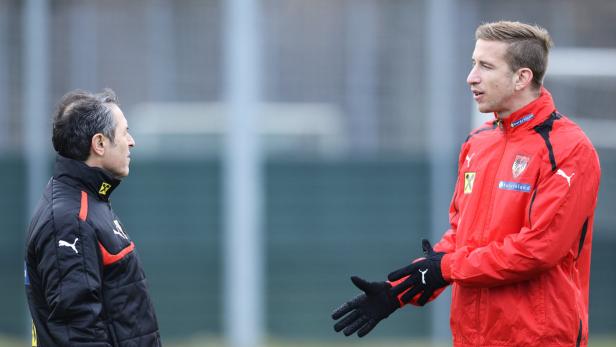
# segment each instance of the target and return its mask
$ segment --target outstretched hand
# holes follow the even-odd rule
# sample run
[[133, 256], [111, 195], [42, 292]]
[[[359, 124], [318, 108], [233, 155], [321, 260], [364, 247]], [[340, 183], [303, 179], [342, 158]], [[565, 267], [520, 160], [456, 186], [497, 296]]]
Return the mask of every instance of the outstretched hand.
[[365, 336], [382, 320], [386, 318], [393, 312], [400, 307], [398, 300], [392, 293], [390, 284], [386, 282], [369, 282], [357, 276], [352, 276], [351, 280], [355, 286], [364, 292], [344, 304], [335, 310], [332, 314], [333, 320], [338, 320], [334, 326], [334, 331], [339, 332], [342, 330], [345, 336], [350, 336], [356, 332], [359, 337]]

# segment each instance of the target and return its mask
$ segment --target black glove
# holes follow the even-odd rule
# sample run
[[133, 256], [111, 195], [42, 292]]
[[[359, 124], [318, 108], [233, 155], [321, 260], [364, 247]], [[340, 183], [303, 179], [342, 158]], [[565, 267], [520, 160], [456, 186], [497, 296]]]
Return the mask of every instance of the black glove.
[[342, 329], [345, 336], [349, 336], [358, 331], [357, 336], [362, 337], [368, 334], [382, 319], [386, 318], [393, 312], [400, 307], [399, 301], [391, 292], [391, 285], [386, 282], [368, 282], [354, 275], [351, 279], [354, 285], [364, 292], [344, 304], [335, 310], [332, 314], [332, 319], [337, 320], [346, 315], [347, 316], [340, 320], [334, 325], [334, 330], [339, 333]]
[[389, 281], [396, 281], [406, 276], [410, 276], [406, 280], [395, 286], [392, 291], [396, 297], [401, 293], [410, 288], [407, 292], [402, 295], [401, 300], [406, 303], [410, 302], [417, 294], [422, 293], [417, 301], [417, 305], [424, 306], [437, 289], [447, 286], [449, 283], [442, 278], [441, 265], [441, 260], [445, 253], [441, 252], [434, 252], [429, 241], [423, 238], [422, 246], [425, 257], [407, 266], [390, 273], [388, 276]]

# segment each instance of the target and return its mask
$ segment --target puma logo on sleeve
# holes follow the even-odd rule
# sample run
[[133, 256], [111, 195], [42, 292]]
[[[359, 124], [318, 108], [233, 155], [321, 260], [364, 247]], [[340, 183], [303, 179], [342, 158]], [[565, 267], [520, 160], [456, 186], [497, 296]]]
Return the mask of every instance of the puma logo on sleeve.
[[114, 234], [119, 236], [126, 240], [128, 240], [128, 236], [127, 235], [123, 230], [118, 220], [113, 220], [114, 223], [117, 228], [118, 229], [113, 229]]
[[467, 168], [471, 167], [470, 166], [470, 163], [475, 154], [476, 153], [472, 153], [469, 157], [469, 155], [466, 155], [466, 159], [465, 159], [467, 163]]
[[557, 174], [563, 177], [567, 180], [569, 187], [571, 179], [575, 174], [576, 173], [572, 173], [570, 176], [566, 175], [566, 174], [562, 169], [558, 169]]
[[68, 247], [72, 248], [75, 252], [77, 255], [78, 253], [78, 252], [76, 248], [76, 244], [78, 240], [78, 238], [75, 238], [74, 242], [72, 244], [67, 242], [68, 241], [60, 240], [59, 241], [59, 247]]

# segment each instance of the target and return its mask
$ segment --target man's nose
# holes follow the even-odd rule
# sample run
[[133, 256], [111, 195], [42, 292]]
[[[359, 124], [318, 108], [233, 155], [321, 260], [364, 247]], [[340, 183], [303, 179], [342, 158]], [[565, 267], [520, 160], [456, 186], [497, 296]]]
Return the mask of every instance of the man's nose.
[[477, 72], [477, 68], [475, 67], [473, 67], [470, 71], [467, 77], [467, 84], [471, 85], [476, 84], [478, 84], [480, 81], [479, 76]]
[[134, 147], [136, 144], [134, 138], [129, 133], [129, 139], [128, 143], [129, 147]]

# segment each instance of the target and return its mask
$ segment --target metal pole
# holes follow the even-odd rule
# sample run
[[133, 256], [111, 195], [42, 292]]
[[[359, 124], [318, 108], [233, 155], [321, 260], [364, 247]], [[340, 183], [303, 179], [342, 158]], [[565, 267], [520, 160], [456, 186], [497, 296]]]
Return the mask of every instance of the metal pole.
[[68, 58], [70, 62], [70, 68], [69, 72], [70, 80], [70, 89], [79, 89], [94, 90], [98, 89], [98, 71], [99, 41], [97, 37], [97, 23], [96, 2], [90, 1], [74, 2], [68, 7], [69, 11], [69, 39], [70, 49], [68, 53]]
[[[455, 114], [454, 100], [456, 76], [455, 70], [456, 52], [454, 48], [456, 33], [455, 27], [454, 0], [427, 0], [427, 18], [426, 22], [427, 42], [427, 61], [429, 100], [429, 139], [431, 174], [431, 238], [433, 242], [439, 240], [448, 226], [448, 209], [455, 181], [456, 166], [455, 143]], [[447, 290], [436, 300], [430, 305], [432, 312], [432, 339], [434, 343], [441, 343], [452, 340], [449, 327], [450, 290]]]
[[[49, 131], [48, 88], [49, 72], [47, 59], [49, 52], [47, 44], [48, 40], [48, 0], [27, 0], [25, 3], [23, 23], [24, 41], [24, 69], [23, 108], [24, 120], [22, 141], [25, 149], [24, 153], [26, 162], [26, 185], [26, 207], [27, 217], [31, 216], [41, 195], [48, 178], [47, 154], [50, 141]], [[24, 313], [26, 331], [31, 331], [31, 321], [28, 313]]]
[[348, 20], [347, 28], [348, 34], [347, 46], [348, 58], [346, 66], [347, 78], [346, 95], [347, 109], [351, 123], [351, 142], [353, 150], [367, 154], [374, 154], [377, 150], [379, 140], [378, 136], [377, 111], [375, 96], [378, 74], [378, 54], [377, 50], [378, 44], [378, 12], [379, 6], [375, 0], [357, 0], [349, 3]]
[[261, 208], [262, 204], [261, 177], [261, 156], [259, 142], [258, 103], [259, 85], [259, 65], [258, 0], [230, 0], [225, 2], [226, 18], [226, 99], [228, 107], [228, 116], [224, 165], [224, 192], [225, 196], [224, 213], [225, 218], [224, 255], [224, 310], [225, 316], [224, 325], [226, 337], [231, 347], [254, 347], [262, 344], [264, 323], [263, 266], [263, 245], [261, 235]]
[[9, 53], [10, 49], [8, 36], [10, 26], [10, 22], [9, 22], [11, 10], [10, 6], [3, 1], [0, 5], [0, 105], [5, 105], [4, 108], [5, 112], [0, 113], [0, 155], [10, 147], [10, 132], [9, 128], [10, 122], [10, 109], [7, 96], [10, 95], [9, 68]]
[[28, 216], [31, 215], [49, 177], [48, 166], [48, 155], [50, 140], [50, 114], [48, 98], [49, 71], [47, 58], [49, 54], [48, 43], [48, 0], [27, 0], [25, 4], [24, 19], [24, 44], [25, 50], [24, 63], [24, 97], [23, 101], [24, 117], [24, 136], [23, 141], [25, 149], [27, 176], [27, 206]]
[[168, 101], [176, 99], [176, 81], [177, 75], [176, 60], [176, 51], [173, 46], [176, 33], [174, 31], [174, 21], [175, 15], [173, 11], [173, 4], [172, 0], [155, 0], [149, 3], [147, 11], [148, 43], [149, 58], [148, 63], [149, 67], [148, 72], [148, 97], [149, 101]]

